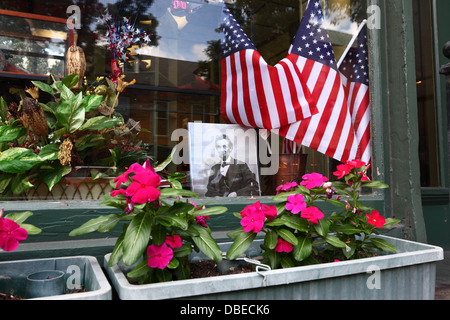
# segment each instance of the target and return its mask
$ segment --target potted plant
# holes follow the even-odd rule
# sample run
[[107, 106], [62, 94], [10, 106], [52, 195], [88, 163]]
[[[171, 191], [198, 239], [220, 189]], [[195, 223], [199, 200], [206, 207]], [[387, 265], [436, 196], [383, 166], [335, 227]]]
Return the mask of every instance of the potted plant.
[[128, 170], [114, 179], [117, 187], [101, 203], [121, 210], [122, 214], [116, 213], [92, 219], [70, 233], [71, 236], [77, 236], [96, 231], [101, 232], [109, 232], [121, 221], [125, 222], [123, 229], [108, 260], [108, 266], [113, 267], [121, 261], [128, 266], [133, 266], [133, 270], [127, 275], [137, 283], [148, 283], [190, 278], [190, 262], [188, 257], [194, 250], [202, 253], [216, 262], [220, 262], [222, 258], [222, 251], [212, 236], [211, 232], [206, 223], [210, 215], [220, 214], [226, 211], [226, 207], [208, 207], [200, 206], [182, 197], [198, 197], [195, 193], [181, 188], [181, 181], [185, 177], [177, 173], [164, 177], [170, 186], [162, 187], [162, 171], [167, 161], [153, 169], [148, 159], [143, 165], [136, 163], [130, 166]]
[[[289, 183], [278, 188], [279, 194], [273, 198], [278, 203], [267, 205], [256, 202], [235, 215], [240, 219], [241, 227], [229, 233], [232, 242], [219, 244], [227, 260], [246, 260], [256, 265], [256, 272], [195, 279], [150, 283], [129, 281], [135, 276], [141, 276], [139, 269], [148, 271], [149, 266], [145, 260], [131, 267], [120, 263], [111, 255], [105, 256], [105, 267], [121, 299], [172, 299], [176, 298], [203, 299], [412, 299], [434, 299], [435, 263], [443, 258], [442, 248], [379, 235], [380, 230], [392, 227], [398, 220], [384, 218], [360, 202], [359, 188], [387, 188], [385, 184], [369, 180], [366, 175], [367, 167], [362, 163], [353, 161], [339, 166], [335, 174], [344, 181], [328, 182], [326, 177], [319, 174], [304, 175], [301, 184]], [[337, 206], [340, 210], [327, 217], [319, 208], [321, 202], [327, 202]], [[194, 252], [189, 258], [193, 261], [200, 259]], [[414, 281], [405, 281], [409, 277], [415, 277]], [[257, 236], [261, 233], [265, 234], [263, 238]]]
[[[111, 288], [96, 258], [88, 256], [79, 256], [75, 257], [48, 258], [40, 259], [32, 259], [0, 262], [0, 300], [39, 299], [59, 299], [63, 300], [96, 299], [111, 299]], [[30, 211], [9, 213], [3, 217], [5, 211], [1, 208], [0, 213], [0, 259], [3, 251], [10, 252], [17, 250], [20, 243], [27, 239], [29, 235], [35, 235], [40, 233], [41, 229], [25, 221], [34, 214]]]
[[[66, 181], [62, 192], [63, 196], [65, 185], [70, 184], [80, 187], [76, 183], [81, 168], [89, 168], [88, 173], [81, 176], [94, 179], [102, 178], [111, 174], [116, 174], [119, 170], [139, 160], [148, 158], [146, 147], [137, 137], [142, 128], [131, 119], [127, 123], [120, 114], [114, 111], [119, 95], [129, 84], [122, 76], [116, 84], [108, 79], [99, 79], [90, 86], [79, 89], [72, 89], [79, 81], [77, 73], [60, 79], [50, 76], [48, 83], [33, 80], [34, 87], [16, 93], [16, 100], [6, 101], [0, 97], [0, 193], [2, 198], [9, 199], [22, 195], [27, 191], [38, 189], [40, 183], [45, 184], [44, 191], [50, 192], [63, 177], [73, 177], [72, 181]], [[109, 180], [105, 183], [109, 188]]]

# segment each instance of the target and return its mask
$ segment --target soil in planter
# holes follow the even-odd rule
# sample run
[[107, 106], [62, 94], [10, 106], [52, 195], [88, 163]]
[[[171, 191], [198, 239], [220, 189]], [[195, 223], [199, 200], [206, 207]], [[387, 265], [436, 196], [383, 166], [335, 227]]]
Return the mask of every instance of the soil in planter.
[[[219, 276], [225, 275], [218, 271], [216, 262], [209, 260], [203, 260], [191, 264], [191, 278], [201, 278]], [[251, 264], [247, 263], [246, 265], [237, 267], [229, 270], [227, 274], [236, 274], [254, 272], [255, 270]]]

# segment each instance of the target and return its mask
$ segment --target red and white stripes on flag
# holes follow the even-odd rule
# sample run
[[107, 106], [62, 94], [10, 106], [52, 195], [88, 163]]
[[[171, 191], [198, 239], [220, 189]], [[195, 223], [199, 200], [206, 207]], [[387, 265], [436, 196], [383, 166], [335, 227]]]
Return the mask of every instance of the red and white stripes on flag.
[[264, 128], [269, 130], [311, 117], [318, 112], [317, 108], [302, 76], [296, 65], [289, 59], [284, 59], [275, 66], [268, 65], [226, 7], [224, 5], [223, 19], [222, 24], [225, 37], [222, 46], [222, 90], [221, 115], [226, 121], [249, 127]]
[[369, 83], [367, 32], [367, 27], [363, 24], [358, 35], [358, 39], [356, 47], [351, 47], [343, 60], [339, 68], [344, 82], [344, 86], [348, 99], [348, 103], [349, 111], [352, 116], [352, 122], [358, 144], [358, 148], [357, 159], [366, 163], [371, 163], [371, 145], [370, 106]]
[[283, 137], [320, 152], [342, 162], [355, 159], [357, 152], [357, 143], [347, 103], [347, 99], [329, 38], [328, 32], [322, 27], [323, 13], [319, 1], [310, 1], [299, 29], [290, 50], [290, 56], [295, 62], [306, 81], [318, 108], [319, 113], [307, 119], [280, 128], [278, 134]]

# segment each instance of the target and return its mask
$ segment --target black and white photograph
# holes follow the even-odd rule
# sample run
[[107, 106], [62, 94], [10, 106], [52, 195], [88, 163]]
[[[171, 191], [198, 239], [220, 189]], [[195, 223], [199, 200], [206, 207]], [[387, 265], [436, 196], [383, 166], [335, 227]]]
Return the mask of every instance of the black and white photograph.
[[257, 134], [255, 129], [243, 127], [238, 125], [195, 123], [189, 123], [188, 127], [189, 131], [189, 146], [191, 177], [191, 184], [192, 190], [201, 196], [210, 197], [245, 197], [260, 196], [260, 187], [258, 170], [257, 151]]

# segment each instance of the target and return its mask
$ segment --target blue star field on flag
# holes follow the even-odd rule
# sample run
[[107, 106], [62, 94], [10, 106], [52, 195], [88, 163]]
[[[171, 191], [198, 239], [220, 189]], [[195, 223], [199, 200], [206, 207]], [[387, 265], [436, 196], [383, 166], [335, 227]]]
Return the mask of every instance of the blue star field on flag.
[[313, 60], [328, 66], [336, 70], [337, 72], [337, 65], [332, 47], [327, 30], [322, 25], [324, 17], [319, 1], [315, 1], [313, 5], [309, 5], [305, 13], [291, 49], [291, 53]]
[[239, 24], [231, 14], [228, 8], [224, 7], [222, 17], [222, 29], [224, 37], [222, 40], [221, 48], [222, 50], [222, 58], [226, 57], [242, 50], [256, 49], [252, 42], [245, 33], [242, 28]]
[[368, 57], [367, 34], [367, 29], [365, 26], [361, 31], [358, 37], [357, 46], [350, 49], [346, 57], [343, 61], [340, 67], [341, 73], [351, 82], [356, 82], [364, 84], [369, 86], [369, 74]]

